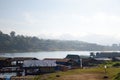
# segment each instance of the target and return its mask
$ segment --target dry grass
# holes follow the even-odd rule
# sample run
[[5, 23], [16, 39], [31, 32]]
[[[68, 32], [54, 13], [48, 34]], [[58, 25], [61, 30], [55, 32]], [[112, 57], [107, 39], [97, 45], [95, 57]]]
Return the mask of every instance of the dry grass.
[[63, 76], [57, 79], [58, 80], [102, 80], [103, 78], [100, 74], [96, 74], [86, 73], [82, 73], [84, 74], [79, 74], [69, 75]]
[[29, 76], [15, 77], [11, 79], [13, 80], [114, 80], [116, 74], [120, 72], [120, 68], [112, 68], [114, 67], [107, 68], [107, 73], [108, 79], [103, 79], [104, 75], [105, 77], [105, 72], [103, 67], [98, 67], [96, 68], [92, 68], [80, 69], [76, 69], [70, 70], [63, 72], [62, 71], [60, 72], [52, 73], [43, 75], [39, 75], [35, 77], [36, 76]]
[[14, 76], [10, 78], [12, 79], [10, 80], [34, 80], [35, 78], [35, 76], [23, 76], [17, 77], [19, 76]]
[[120, 68], [108, 68], [107, 71], [107, 76], [110, 78], [106, 79], [103, 79], [103, 78], [105, 75], [103, 66], [102, 68], [100, 67], [96, 68], [92, 68], [82, 69], [77, 69], [71, 70], [64, 72], [59, 72], [48, 74], [37, 76], [35, 80], [113, 80], [116, 74], [120, 72]]

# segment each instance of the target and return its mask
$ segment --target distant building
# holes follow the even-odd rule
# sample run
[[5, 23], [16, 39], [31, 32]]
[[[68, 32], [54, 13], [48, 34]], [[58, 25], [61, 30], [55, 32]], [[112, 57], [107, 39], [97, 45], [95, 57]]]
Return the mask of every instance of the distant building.
[[100, 64], [104, 61], [99, 61], [95, 59], [91, 58], [84, 58], [83, 60], [82, 58], [82, 63], [83, 67], [87, 67], [96, 66], [99, 64]]
[[90, 57], [95, 58], [111, 58], [120, 57], [120, 52], [98, 52], [96, 53], [90, 53]]
[[76, 62], [74, 64], [73, 66], [80, 66], [80, 56], [78, 55], [70, 54], [66, 56], [65, 59], [70, 59]]
[[94, 58], [95, 60], [100, 61], [112, 61], [112, 59], [110, 58]]
[[66, 56], [66, 59], [71, 59], [77, 62], [80, 62], [80, 56], [79, 55], [69, 54]]

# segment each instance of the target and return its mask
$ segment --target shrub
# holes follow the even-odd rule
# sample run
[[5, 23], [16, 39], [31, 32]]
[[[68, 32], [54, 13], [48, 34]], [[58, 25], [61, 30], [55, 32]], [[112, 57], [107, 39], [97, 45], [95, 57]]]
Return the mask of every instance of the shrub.
[[120, 80], [120, 73], [119, 73], [115, 76], [114, 80]]
[[113, 64], [113, 67], [119, 67], [120, 65], [120, 63], [117, 63]]

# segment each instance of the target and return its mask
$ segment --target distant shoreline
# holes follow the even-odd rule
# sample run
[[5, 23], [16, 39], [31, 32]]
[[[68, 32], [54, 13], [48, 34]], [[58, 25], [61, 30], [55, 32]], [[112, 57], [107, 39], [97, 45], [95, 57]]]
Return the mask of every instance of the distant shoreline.
[[31, 51], [0, 51], [0, 53], [20, 53], [33, 52], [50, 52], [63, 51], [63, 52], [66, 51], [82, 51], [85, 52], [83, 51], [96, 52], [120, 52], [120, 51], [115, 50], [109, 51], [111, 50], [104, 51], [106, 50], [98, 50], [100, 51], [94, 50], [33, 50]]

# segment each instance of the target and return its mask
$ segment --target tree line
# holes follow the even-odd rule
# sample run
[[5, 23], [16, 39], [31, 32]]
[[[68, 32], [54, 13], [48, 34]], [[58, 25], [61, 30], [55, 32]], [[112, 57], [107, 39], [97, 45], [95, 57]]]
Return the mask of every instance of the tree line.
[[[27, 36], [19, 35], [15, 35], [17, 34], [13, 31], [10, 32], [10, 34], [6, 34], [1, 31], [0, 32], [0, 52], [19, 52], [34, 51], [97, 51], [112, 50], [117, 50], [109, 46], [104, 46], [96, 44], [90, 43], [79, 41], [74, 41], [58, 40], [52, 40], [46, 39], [48, 40], [43, 39], [40, 39], [36, 37]], [[117, 49], [119, 49], [118, 47]]]

